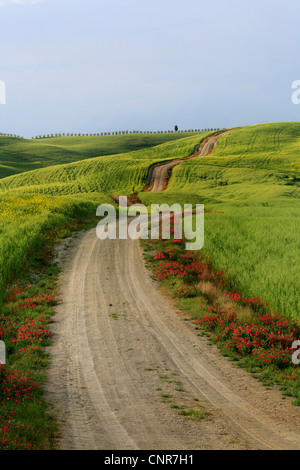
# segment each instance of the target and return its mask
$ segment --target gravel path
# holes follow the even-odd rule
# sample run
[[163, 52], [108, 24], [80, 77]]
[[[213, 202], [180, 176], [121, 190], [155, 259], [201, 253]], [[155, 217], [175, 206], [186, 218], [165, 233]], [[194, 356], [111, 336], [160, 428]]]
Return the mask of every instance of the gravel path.
[[[139, 243], [133, 240], [98, 240], [94, 229], [83, 234], [73, 242], [73, 246], [61, 260], [63, 267], [62, 278], [63, 302], [59, 305], [53, 328], [54, 338], [50, 351], [52, 359], [48, 372], [49, 378], [47, 397], [57, 410], [62, 421], [62, 433], [58, 445], [60, 449], [94, 449], [117, 450], [131, 449], [156, 450], [224, 449], [300, 449], [299, 427], [300, 423], [300, 410], [291, 405], [289, 399], [283, 399], [279, 391], [266, 389], [256, 380], [221, 356], [215, 347], [209, 346], [206, 339], [198, 336], [193, 324], [174, 308], [169, 299], [158, 287], [145, 266]], [[183, 417], [175, 406], [197, 409], [199, 403], [211, 414], [198, 421]]]

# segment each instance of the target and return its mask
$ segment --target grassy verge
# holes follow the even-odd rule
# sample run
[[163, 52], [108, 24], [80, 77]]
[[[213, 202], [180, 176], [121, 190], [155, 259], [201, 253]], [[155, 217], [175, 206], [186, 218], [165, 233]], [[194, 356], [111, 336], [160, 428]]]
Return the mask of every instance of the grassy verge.
[[97, 193], [92, 197], [55, 197], [40, 195], [28, 195], [20, 193], [19, 195], [0, 195], [0, 307], [8, 287], [15, 278], [20, 278], [28, 272], [28, 261], [39, 257], [35, 254], [48, 245], [48, 239], [60, 239], [73, 228], [90, 220], [96, 221], [96, 208], [99, 204], [112, 201], [101, 193]]
[[48, 362], [48, 358], [44, 348], [50, 344], [51, 338], [49, 327], [55, 306], [59, 298], [57, 287], [57, 270], [54, 266], [48, 265], [39, 281], [33, 285], [21, 283], [11, 288], [2, 309], [0, 319], [0, 336], [6, 347], [6, 365], [0, 365], [0, 445], [3, 450], [50, 449], [54, 449], [54, 442], [57, 429], [55, 418], [50, 412], [43, 396], [43, 386], [45, 382], [45, 368]]
[[173, 297], [177, 307], [190, 314], [200, 335], [207, 335], [212, 343], [217, 345], [221, 353], [241, 367], [245, 368], [255, 377], [269, 387], [275, 385], [279, 386], [283, 394], [294, 398], [293, 404], [300, 405], [300, 374], [299, 365], [293, 364], [292, 358], [293, 351], [292, 346], [293, 342], [300, 339], [300, 327], [298, 322], [275, 311], [266, 303], [261, 298], [255, 297], [248, 298], [237, 292], [232, 280], [228, 279], [224, 270], [215, 267], [211, 258], [200, 251], [196, 252], [189, 252], [185, 251], [183, 242], [173, 240], [165, 241], [161, 240], [142, 241], [145, 251], [145, 259], [156, 277]]
[[[44, 396], [44, 385], [46, 381], [46, 367], [49, 359], [45, 348], [51, 343], [51, 335], [49, 329], [55, 309], [55, 305], [59, 302], [58, 267], [53, 258], [53, 248], [54, 244], [75, 231], [95, 227], [97, 221], [95, 215], [95, 202], [87, 201], [81, 204], [77, 201], [58, 201], [45, 199], [34, 200], [31, 198], [19, 200], [19, 205], [14, 204], [16, 208], [34, 212], [36, 225], [32, 227], [31, 238], [28, 238], [29, 244], [21, 243], [19, 255], [23, 261], [17, 259], [8, 281], [2, 288], [2, 302], [0, 314], [0, 340], [6, 344], [6, 364], [0, 366], [0, 449], [7, 450], [54, 449], [58, 430], [55, 416], [49, 408]], [[12, 199], [6, 203], [6, 214], [8, 218], [10, 203], [17, 203]], [[11, 220], [11, 231], [17, 236], [17, 229]], [[7, 231], [5, 235], [4, 242], [7, 242]], [[18, 235], [25, 235], [23, 230]], [[44, 206], [49, 205], [48, 212]], [[48, 219], [48, 225], [43, 223]], [[33, 232], [36, 238], [32, 240]]]
[[[205, 239], [203, 251], [212, 256], [215, 266], [226, 270], [227, 279], [231, 279], [234, 287], [246, 297], [261, 297], [274, 309], [292, 318], [297, 317], [300, 321], [300, 299], [296, 280], [299, 276], [300, 253], [299, 248], [300, 216], [299, 204], [295, 200], [295, 204], [287, 204], [263, 206], [258, 204], [248, 205], [239, 204], [205, 205]], [[182, 207], [186, 200], [179, 196], [170, 202], [164, 193], [158, 193], [159, 198], [151, 201], [159, 203], [166, 202], [170, 204], [176, 201], [180, 203]]]

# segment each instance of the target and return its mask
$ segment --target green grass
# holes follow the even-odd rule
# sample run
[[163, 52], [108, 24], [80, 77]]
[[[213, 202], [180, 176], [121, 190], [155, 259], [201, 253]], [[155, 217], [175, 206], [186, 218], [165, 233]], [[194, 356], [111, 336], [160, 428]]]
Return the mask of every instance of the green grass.
[[180, 411], [180, 414], [184, 416], [184, 417], [191, 418], [198, 420], [200, 420], [204, 419], [205, 416], [209, 415], [209, 412], [202, 412], [198, 410], [194, 409], [187, 409], [189, 410], [184, 410]]
[[212, 255], [214, 266], [223, 268], [238, 290], [242, 292], [248, 297], [257, 296], [270, 303], [272, 308], [294, 318], [297, 317], [300, 321], [300, 299], [298, 293], [298, 283], [300, 259], [299, 244], [300, 222], [300, 207], [260, 207], [252, 206], [238, 207], [224, 207], [224, 214], [207, 214], [205, 220], [205, 242], [204, 251]]
[[247, 296], [257, 296], [262, 298], [275, 309], [300, 320], [300, 302], [297, 283], [300, 260], [299, 242], [300, 224], [299, 184], [300, 158], [300, 123], [275, 123], [237, 129], [221, 137], [215, 151], [209, 156], [187, 161], [175, 168], [167, 190], [162, 193], [140, 193], [141, 201], [147, 205], [160, 202], [175, 203], [204, 203], [207, 211], [205, 218], [205, 242], [203, 250], [211, 255], [213, 264], [219, 268], [223, 267], [235, 286]]
[[40, 248], [46, 245], [48, 240], [58, 240], [69, 233], [81, 224], [90, 220], [96, 226], [96, 208], [99, 202], [111, 202], [104, 194], [98, 194], [92, 198], [48, 197], [50, 196], [22, 194], [13, 195], [0, 194], [0, 306], [8, 286], [17, 278], [28, 273], [28, 262], [35, 257]]
[[[12, 287], [9, 292], [6, 300], [1, 309], [0, 318], [0, 330], [6, 345], [7, 361], [3, 369], [0, 364], [0, 380], [6, 380], [6, 388], [0, 386], [0, 399], [2, 403], [0, 417], [0, 441], [3, 450], [44, 449], [55, 449], [55, 440], [57, 436], [58, 428], [55, 416], [50, 409], [43, 394], [43, 388], [46, 381], [45, 367], [47, 366], [49, 359], [45, 348], [50, 345], [49, 328], [54, 307], [58, 300], [57, 289], [58, 268], [54, 265], [42, 266], [42, 263], [34, 263], [30, 266], [35, 269], [35, 273], [39, 272], [39, 280], [33, 284], [24, 282]], [[41, 257], [47, 256], [47, 251], [42, 250], [38, 252]]]
[[75, 162], [99, 156], [124, 153], [151, 147], [174, 140], [195, 135], [194, 131], [185, 133], [133, 134], [103, 136], [57, 137], [41, 139], [24, 139], [0, 135], [0, 179], [17, 173], [24, 172], [55, 165]]
[[234, 131], [224, 135], [219, 142], [217, 149], [211, 157], [209, 164], [242, 168], [261, 168], [259, 169], [293, 172], [299, 173], [300, 169], [299, 155], [300, 149], [300, 123], [296, 122], [272, 123], [250, 126], [234, 130]]
[[[188, 161], [174, 169], [170, 183], [163, 197], [171, 201], [177, 198], [190, 202], [199, 202], [209, 204], [232, 203], [255, 204], [268, 204], [273, 201], [276, 203], [284, 201], [293, 204], [294, 200], [299, 198], [300, 176], [300, 123], [276, 123], [245, 127], [225, 134], [219, 139], [216, 149], [211, 155]], [[147, 194], [143, 199], [148, 202], [161, 196]]]
[[135, 190], [142, 190], [145, 185], [149, 166], [158, 161], [189, 156], [193, 151], [196, 145], [211, 133], [201, 133], [182, 139], [169, 142], [147, 149], [140, 150], [123, 154], [99, 157], [65, 165], [58, 165], [23, 173], [18, 175], [14, 175], [0, 180], [0, 192], [24, 191], [32, 193], [38, 193], [55, 195], [76, 194], [102, 192], [106, 194], [130, 194], [134, 185]]

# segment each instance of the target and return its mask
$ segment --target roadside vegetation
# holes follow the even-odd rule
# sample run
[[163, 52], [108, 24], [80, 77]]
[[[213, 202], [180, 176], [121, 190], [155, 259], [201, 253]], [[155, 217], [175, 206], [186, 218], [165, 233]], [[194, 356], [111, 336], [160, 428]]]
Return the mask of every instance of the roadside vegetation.
[[43, 386], [45, 382], [45, 368], [49, 362], [44, 348], [50, 344], [51, 338], [50, 326], [54, 312], [55, 305], [59, 299], [59, 294], [57, 290], [57, 273], [55, 268], [49, 266], [43, 273], [39, 281], [32, 285], [19, 284], [11, 287], [1, 310], [0, 323], [0, 338], [5, 342], [7, 363], [0, 366], [0, 445], [2, 450], [20, 450], [51, 449], [55, 447], [55, 439], [58, 431], [54, 415], [48, 407], [43, 395]]
[[60, 297], [58, 281], [59, 270], [53, 255], [53, 246], [63, 238], [76, 231], [96, 226], [97, 221], [95, 216], [96, 202], [89, 198], [85, 200], [39, 196], [2, 196], [0, 200], [0, 246], [1, 268], [0, 340], [6, 344], [6, 363], [0, 366], [0, 449], [11, 450], [53, 449], [59, 432], [55, 416], [45, 400], [43, 388], [46, 380], [46, 368], [49, 359], [46, 348], [51, 342], [51, 324], [55, 319], [55, 307]]
[[300, 326], [297, 320], [287, 316], [271, 308], [269, 304], [259, 297], [247, 297], [241, 292], [236, 289], [231, 279], [227, 279], [226, 272], [214, 265], [212, 258], [200, 251], [190, 252], [185, 251], [185, 240], [176, 240], [172, 235], [170, 240], [162, 240], [161, 235], [159, 240], [143, 240], [145, 260], [155, 277], [174, 299], [176, 307], [190, 314], [199, 335], [208, 337], [210, 342], [216, 344], [222, 353], [239, 366], [247, 369], [253, 376], [261, 381], [268, 387], [275, 385], [279, 386], [284, 396], [293, 397], [293, 404], [300, 405], [300, 376], [299, 365], [293, 363], [292, 356], [295, 352], [292, 346], [300, 337]]
[[52, 197], [40, 195], [19, 194], [10, 195], [0, 194], [0, 306], [9, 285], [17, 279], [28, 274], [28, 264], [36, 257], [36, 253], [46, 244], [48, 239], [52, 239], [55, 233], [55, 241], [59, 239], [83, 222], [92, 218], [96, 221], [95, 213], [98, 202], [112, 202], [106, 196], [99, 194], [97, 198], [80, 198]]

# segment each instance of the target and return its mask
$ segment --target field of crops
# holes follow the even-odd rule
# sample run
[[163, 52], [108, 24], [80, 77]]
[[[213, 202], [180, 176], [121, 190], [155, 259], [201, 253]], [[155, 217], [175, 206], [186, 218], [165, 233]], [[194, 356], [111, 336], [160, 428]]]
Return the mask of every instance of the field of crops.
[[74, 226], [84, 220], [94, 217], [98, 199], [104, 202], [109, 200], [103, 195], [98, 195], [97, 201], [87, 198], [73, 198], [19, 195], [15, 196], [0, 195], [0, 306], [11, 282], [23, 276], [28, 274], [29, 258], [35, 258], [37, 252], [44, 247], [49, 237], [54, 242], [70, 232], [70, 227]]
[[[300, 261], [299, 243], [300, 223], [300, 206], [299, 201], [300, 187], [300, 123], [274, 123], [238, 129], [222, 136], [215, 151], [209, 156], [194, 160], [190, 160], [175, 168], [167, 190], [163, 194], [163, 200], [169, 203], [204, 203], [207, 211], [205, 222], [205, 242], [204, 251], [212, 255], [217, 267], [224, 267], [229, 276], [234, 280], [235, 285], [247, 295], [261, 297], [275, 309], [293, 317], [300, 317], [300, 301], [298, 293], [298, 268]], [[142, 193], [140, 197], [145, 204], [161, 201], [162, 194]]]
[[25, 139], [0, 135], [0, 179], [14, 174], [54, 165], [75, 162], [86, 159], [106, 155], [124, 153], [151, 147], [174, 140], [195, 135], [195, 132], [182, 132], [178, 133], [132, 134], [102, 136], [80, 136], [56, 137], [40, 139]]
[[20, 190], [32, 193], [39, 193], [55, 195], [76, 194], [100, 192], [108, 194], [131, 193], [133, 186], [138, 190], [142, 190], [146, 183], [147, 172], [150, 165], [158, 161], [189, 156], [198, 143], [212, 133], [203, 133], [172, 141], [153, 147], [131, 152], [94, 158], [74, 163], [53, 166], [5, 178], [0, 181], [0, 192]]

